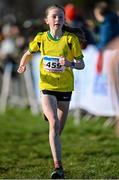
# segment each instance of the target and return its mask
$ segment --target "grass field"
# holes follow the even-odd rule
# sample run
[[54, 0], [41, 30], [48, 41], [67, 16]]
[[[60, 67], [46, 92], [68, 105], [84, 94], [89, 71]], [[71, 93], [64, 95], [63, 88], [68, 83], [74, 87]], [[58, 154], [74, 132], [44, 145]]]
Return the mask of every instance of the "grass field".
[[[52, 170], [52, 162], [50, 150], [48, 142], [48, 123], [44, 121], [40, 115], [35, 117], [32, 116], [29, 110], [17, 109], [8, 109], [5, 115], [0, 115], [0, 179], [46, 179], [50, 178], [50, 174]], [[119, 179], [119, 139], [115, 135], [114, 131], [114, 127], [110, 126], [104, 127], [105, 118], [100, 118], [97, 122], [95, 118], [88, 121], [86, 118], [81, 119], [80, 124], [77, 126], [74, 125], [72, 116], [68, 120], [62, 135], [63, 163], [64, 166], [66, 179]]]

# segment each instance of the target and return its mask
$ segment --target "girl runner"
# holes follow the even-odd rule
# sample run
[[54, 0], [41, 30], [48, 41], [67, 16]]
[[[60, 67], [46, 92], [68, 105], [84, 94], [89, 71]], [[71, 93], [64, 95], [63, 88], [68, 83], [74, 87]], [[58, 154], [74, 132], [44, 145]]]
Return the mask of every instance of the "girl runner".
[[41, 97], [42, 109], [44, 114], [48, 120], [49, 124], [49, 142], [51, 149], [54, 165], [54, 170], [51, 175], [51, 179], [60, 179], [64, 178], [64, 174], [62, 162], [61, 151], [61, 143], [60, 136], [64, 127], [67, 117], [69, 109], [69, 105], [71, 98], [72, 92], [74, 88], [74, 80], [73, 73], [72, 69], [75, 68], [80, 70], [84, 68], [84, 63], [80, 43], [84, 38], [84, 37], [80, 29], [72, 28], [65, 26], [65, 16], [64, 9], [57, 5], [52, 5], [46, 9], [46, 13], [45, 22], [49, 27], [49, 31], [43, 32], [38, 33], [34, 39], [29, 45], [29, 48], [26, 53], [22, 56], [18, 70], [19, 73], [23, 73], [26, 69], [26, 65], [32, 57], [32, 54], [40, 51], [41, 55], [40, 64], [40, 83]]

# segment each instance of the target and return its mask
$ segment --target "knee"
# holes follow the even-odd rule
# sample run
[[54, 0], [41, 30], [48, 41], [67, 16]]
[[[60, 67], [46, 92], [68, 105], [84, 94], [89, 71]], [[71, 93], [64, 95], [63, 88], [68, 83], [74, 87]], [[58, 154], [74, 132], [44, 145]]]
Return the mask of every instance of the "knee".
[[60, 131], [60, 122], [59, 124], [58, 120], [55, 119], [54, 121], [50, 122], [50, 132], [56, 133], [55, 134], [55, 135], [59, 135]]

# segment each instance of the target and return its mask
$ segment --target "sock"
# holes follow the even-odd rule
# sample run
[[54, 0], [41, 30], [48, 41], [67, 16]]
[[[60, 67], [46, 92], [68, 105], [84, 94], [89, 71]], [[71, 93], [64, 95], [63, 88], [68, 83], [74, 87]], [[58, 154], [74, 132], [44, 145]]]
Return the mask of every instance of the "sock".
[[55, 169], [58, 168], [62, 168], [62, 164], [61, 161], [55, 161], [54, 164]]

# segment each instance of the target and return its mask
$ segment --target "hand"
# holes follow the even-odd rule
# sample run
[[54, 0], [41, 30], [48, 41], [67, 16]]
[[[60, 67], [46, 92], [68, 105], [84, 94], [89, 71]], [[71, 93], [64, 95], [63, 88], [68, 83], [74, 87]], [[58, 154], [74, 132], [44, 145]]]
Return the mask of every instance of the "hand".
[[24, 73], [26, 70], [26, 66], [22, 65], [21, 64], [18, 68], [17, 72], [20, 73]]
[[66, 59], [64, 56], [61, 56], [59, 60], [60, 64], [63, 66], [70, 67], [71, 66], [71, 62], [67, 60]]
[[65, 57], [61, 56], [59, 60], [60, 64], [63, 66], [65, 66]]

